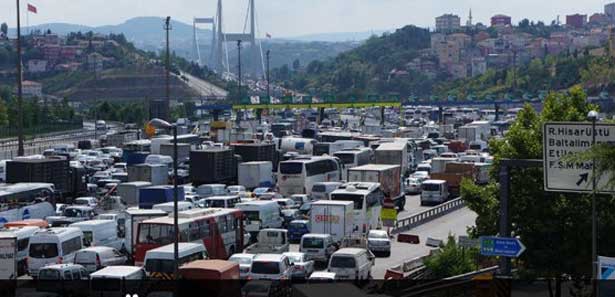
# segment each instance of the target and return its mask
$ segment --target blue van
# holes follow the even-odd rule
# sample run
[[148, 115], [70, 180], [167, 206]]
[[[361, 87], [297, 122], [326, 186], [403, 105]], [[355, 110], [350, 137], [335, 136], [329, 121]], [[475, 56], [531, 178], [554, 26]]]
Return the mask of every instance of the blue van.
[[294, 242], [299, 242], [304, 234], [310, 233], [310, 221], [308, 220], [294, 220], [290, 222], [288, 229], [288, 235], [289, 241]]

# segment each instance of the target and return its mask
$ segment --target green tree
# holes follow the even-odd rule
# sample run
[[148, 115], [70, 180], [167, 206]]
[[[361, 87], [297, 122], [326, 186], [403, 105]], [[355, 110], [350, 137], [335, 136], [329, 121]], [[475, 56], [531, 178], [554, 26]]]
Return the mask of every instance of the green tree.
[[[509, 214], [512, 234], [520, 238], [528, 248], [516, 264], [522, 273], [556, 279], [556, 286], [565, 275], [577, 278], [585, 277], [591, 274], [590, 201], [587, 195], [544, 192], [542, 168], [512, 169], [510, 185], [511, 190]], [[514, 159], [542, 159], [542, 125], [548, 121], [584, 121], [587, 112], [595, 107], [587, 103], [585, 94], [580, 87], [574, 87], [566, 92], [549, 94], [545, 100], [543, 111], [539, 115], [528, 104], [519, 113], [517, 118], [503, 139], [490, 141], [490, 148], [495, 158], [494, 165], [491, 175], [492, 181], [485, 189], [481, 190], [471, 183], [462, 183], [461, 193], [471, 209], [478, 213], [474, 235], [494, 235], [498, 227], [497, 215], [499, 204], [496, 180], [500, 169], [500, 160], [505, 158]], [[615, 204], [612, 197], [599, 200], [598, 220], [602, 223], [599, 232], [599, 250], [601, 254], [615, 254], [615, 244], [608, 234], [615, 226], [612, 215], [615, 211]], [[558, 297], [562, 290], [557, 285], [554, 296]]]
[[438, 252], [425, 259], [424, 263], [427, 269], [430, 273], [430, 278], [437, 279], [441, 279], [470, 272], [477, 269], [477, 265], [475, 261], [477, 257], [477, 249], [465, 249], [457, 245], [457, 244], [453, 235], [449, 235], [446, 243], [439, 248]]

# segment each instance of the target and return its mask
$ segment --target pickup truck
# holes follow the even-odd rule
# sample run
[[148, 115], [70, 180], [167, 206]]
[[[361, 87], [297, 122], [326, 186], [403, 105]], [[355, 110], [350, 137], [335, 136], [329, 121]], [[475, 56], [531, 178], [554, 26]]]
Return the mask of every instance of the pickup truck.
[[263, 229], [259, 231], [257, 239], [259, 241], [249, 246], [244, 249], [244, 253], [253, 254], [280, 254], [289, 251], [289, 243], [287, 234], [287, 230], [281, 229], [275, 229], [272, 228], [268, 229]]

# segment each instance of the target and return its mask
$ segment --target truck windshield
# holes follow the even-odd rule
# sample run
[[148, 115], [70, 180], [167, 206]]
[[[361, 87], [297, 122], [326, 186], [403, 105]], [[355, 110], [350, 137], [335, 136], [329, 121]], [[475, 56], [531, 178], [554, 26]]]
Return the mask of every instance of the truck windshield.
[[352, 257], [338, 256], [334, 256], [331, 260], [330, 267], [341, 268], [355, 268], [355, 259]]
[[245, 211], [243, 212], [245, 216], [248, 221], [256, 221], [260, 220], [259, 213], [258, 211]]
[[283, 174], [301, 174], [303, 170], [303, 163], [299, 162], [289, 162], [285, 163], [280, 163], [280, 172]]
[[280, 271], [279, 267], [279, 263], [275, 262], [253, 262], [251, 272], [255, 274], [278, 274]]
[[355, 154], [349, 153], [335, 153], [337, 154], [333, 154], [340, 159], [343, 164], [350, 164], [354, 163], [355, 158]]
[[354, 203], [354, 208], [355, 210], [359, 210], [363, 208], [364, 195], [352, 194], [332, 194], [331, 196], [331, 200], [336, 201], [353, 201]]
[[304, 239], [303, 237], [302, 247], [305, 248], [323, 248], [323, 246], [324, 240], [321, 238], [315, 238], [305, 237]]
[[58, 256], [58, 249], [56, 244], [54, 243], [31, 243], [30, 246], [29, 252], [29, 256], [35, 258], [53, 258]]

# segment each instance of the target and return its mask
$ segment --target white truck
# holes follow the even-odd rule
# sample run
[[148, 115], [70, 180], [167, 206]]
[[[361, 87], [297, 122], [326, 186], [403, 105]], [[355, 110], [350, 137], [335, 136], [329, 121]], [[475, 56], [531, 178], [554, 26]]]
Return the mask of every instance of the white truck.
[[379, 183], [386, 199], [390, 199], [400, 211], [404, 209], [406, 200], [404, 190], [402, 187], [400, 167], [399, 165], [370, 164], [352, 168], [348, 170], [348, 182], [362, 182]]
[[392, 142], [386, 142], [381, 144], [376, 148], [374, 156], [375, 156], [374, 164], [381, 164], [396, 165], [400, 166], [402, 176], [405, 175], [409, 170], [408, 144], [407, 140], [396, 140]]
[[18, 275], [17, 244], [17, 238], [15, 234], [11, 232], [0, 232], [0, 279], [7, 280], [16, 279]]
[[244, 249], [244, 253], [251, 254], [279, 254], [290, 251], [289, 250], [290, 243], [289, 245], [287, 230], [283, 229], [275, 229], [272, 228], [259, 231], [258, 236], [258, 242], [250, 245]]
[[116, 189], [119, 196], [126, 202], [128, 206], [137, 206], [139, 199], [139, 192], [141, 188], [152, 186], [152, 183], [144, 181], [137, 181], [133, 182], [127, 182], [118, 184]]
[[238, 164], [238, 184], [242, 185], [248, 189], [253, 189], [259, 187], [270, 187], [274, 186], [272, 170], [273, 166], [271, 161], [254, 161], [252, 162], [246, 162]]
[[326, 234], [330, 234], [336, 242], [343, 242], [343, 240], [351, 237], [353, 230], [353, 215], [354, 203], [351, 201], [340, 201], [320, 200], [312, 203], [310, 215], [311, 228], [310, 233]]

